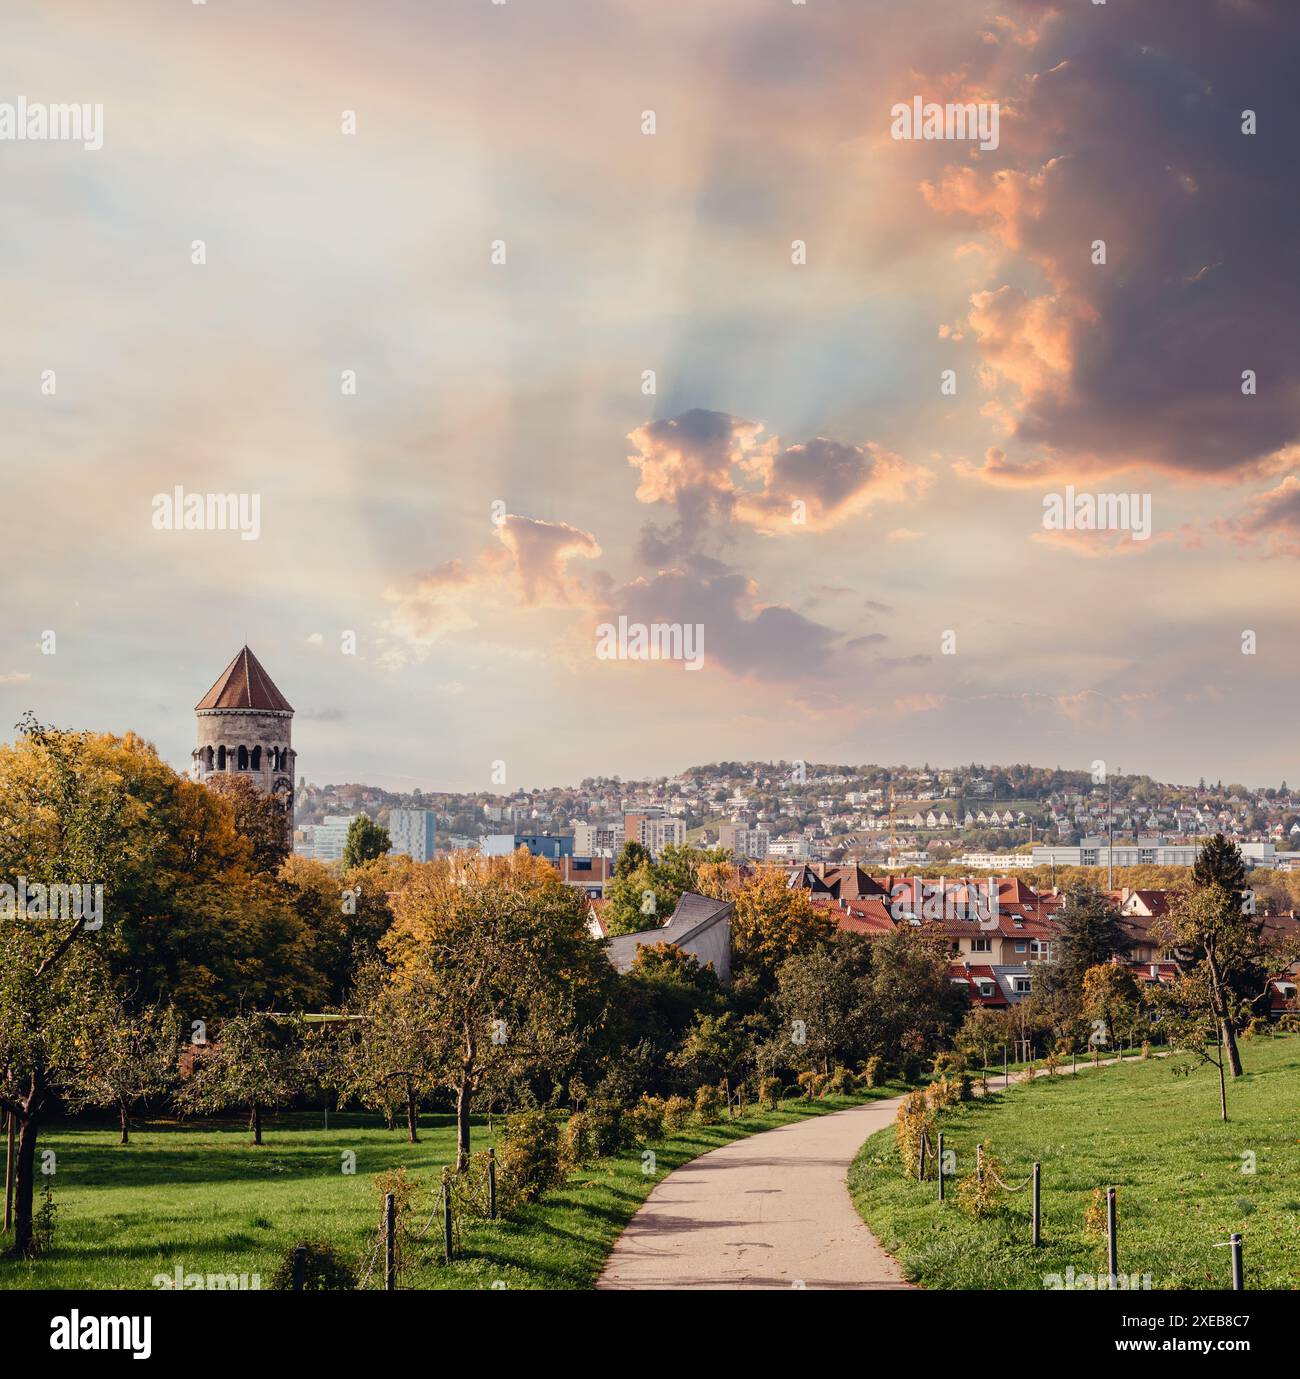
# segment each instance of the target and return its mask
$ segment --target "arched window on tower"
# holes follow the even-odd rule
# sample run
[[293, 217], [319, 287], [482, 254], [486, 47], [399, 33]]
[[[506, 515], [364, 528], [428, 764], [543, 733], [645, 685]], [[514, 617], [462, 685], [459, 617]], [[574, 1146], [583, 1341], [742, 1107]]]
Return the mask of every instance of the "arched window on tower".
[[251, 769], [258, 772], [261, 768], [261, 763], [262, 747], [259, 745], [253, 748], [251, 758]]
[[220, 745], [217, 750], [217, 769], [224, 772], [227, 768], [227, 754], [225, 745]]
[[205, 751], [204, 758], [206, 770], [211, 771], [214, 766], [214, 750], [212, 746], [208, 746]]
[[237, 770], [248, 770], [248, 752], [246, 746], [241, 744], [238, 749]]

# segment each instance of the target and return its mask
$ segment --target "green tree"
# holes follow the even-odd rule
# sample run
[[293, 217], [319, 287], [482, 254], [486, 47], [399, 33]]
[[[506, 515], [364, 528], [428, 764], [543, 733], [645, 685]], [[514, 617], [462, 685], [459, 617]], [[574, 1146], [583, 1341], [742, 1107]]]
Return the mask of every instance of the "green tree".
[[262, 1146], [262, 1112], [287, 1106], [305, 1085], [300, 1022], [296, 1017], [257, 1011], [240, 1014], [223, 1022], [213, 1043], [197, 1046], [190, 1074], [183, 1082], [177, 1100], [185, 1110], [212, 1115], [238, 1106], [248, 1111], [252, 1145]]
[[870, 1016], [866, 986], [854, 951], [846, 944], [816, 946], [788, 957], [779, 968], [774, 1004], [782, 1024], [777, 1038], [787, 1043], [787, 1062], [796, 1068], [813, 1069], [829, 1075], [834, 1065], [858, 1058], [870, 1048]]
[[342, 855], [342, 866], [344, 871], [348, 871], [389, 852], [392, 846], [390, 833], [363, 813], [354, 818], [349, 826]]

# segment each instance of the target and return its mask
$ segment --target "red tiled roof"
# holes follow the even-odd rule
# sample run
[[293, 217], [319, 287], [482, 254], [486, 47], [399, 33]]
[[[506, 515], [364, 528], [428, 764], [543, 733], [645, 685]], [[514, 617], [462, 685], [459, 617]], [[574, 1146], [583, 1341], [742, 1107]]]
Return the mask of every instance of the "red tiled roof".
[[222, 709], [251, 709], [293, 713], [292, 707], [279, 691], [249, 648], [244, 646], [208, 692], [196, 706], [196, 711]]

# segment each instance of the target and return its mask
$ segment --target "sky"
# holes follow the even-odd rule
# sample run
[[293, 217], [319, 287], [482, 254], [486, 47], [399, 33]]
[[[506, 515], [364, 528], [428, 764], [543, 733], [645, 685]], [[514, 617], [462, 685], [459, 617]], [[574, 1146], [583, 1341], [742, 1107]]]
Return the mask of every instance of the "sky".
[[[181, 770], [196, 739], [192, 707], [246, 642], [294, 706], [299, 770], [315, 783], [361, 781], [396, 789], [510, 791], [604, 775], [660, 776], [709, 760], [1022, 762], [1267, 784], [1294, 778], [1295, 594], [1300, 542], [1300, 277], [1296, 271], [1299, 8], [1288, 0], [808, 0], [438, 0], [46, 3], [8, 13], [0, 56], [0, 302], [0, 477], [11, 534], [0, 591], [0, 716], [147, 736]], [[627, 623], [702, 628], [703, 663], [598, 656], [599, 628]], [[3, 137], [3, 105], [102, 105], [102, 144]], [[258, 533], [159, 527], [158, 494], [255, 496]], [[997, 109], [997, 139], [900, 137], [899, 104]], [[1129, 521], [1112, 530], [1062, 530], [1049, 515], [1086, 495], [1123, 495]]]

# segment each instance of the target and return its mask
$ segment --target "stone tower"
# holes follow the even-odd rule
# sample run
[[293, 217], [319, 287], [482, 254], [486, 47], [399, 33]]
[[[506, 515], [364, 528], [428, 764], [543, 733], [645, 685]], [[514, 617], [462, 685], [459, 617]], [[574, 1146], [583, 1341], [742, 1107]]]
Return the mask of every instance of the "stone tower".
[[195, 779], [205, 783], [218, 774], [242, 775], [261, 791], [274, 797], [286, 811], [286, 830], [292, 836], [296, 754], [291, 745], [292, 707], [278, 690], [249, 648], [245, 645], [196, 707], [198, 743], [192, 754]]

